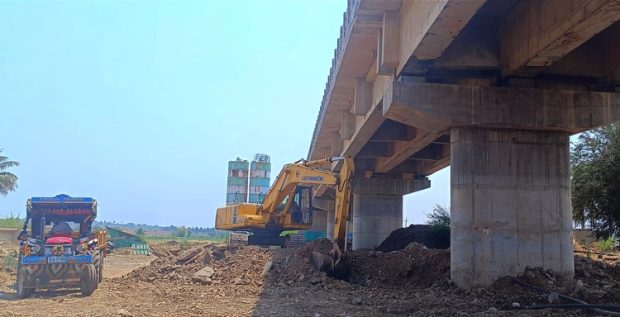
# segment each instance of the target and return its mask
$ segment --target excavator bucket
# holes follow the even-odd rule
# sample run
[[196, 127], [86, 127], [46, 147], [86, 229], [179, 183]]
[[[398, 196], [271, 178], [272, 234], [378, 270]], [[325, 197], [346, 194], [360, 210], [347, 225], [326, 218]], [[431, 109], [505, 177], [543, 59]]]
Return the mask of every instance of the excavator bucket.
[[318, 243], [312, 245], [312, 260], [317, 270], [325, 272], [328, 276], [343, 280], [348, 280], [351, 272], [351, 258], [348, 252], [342, 252], [336, 243], [333, 243], [333, 246], [331, 250], [327, 249], [327, 250]]

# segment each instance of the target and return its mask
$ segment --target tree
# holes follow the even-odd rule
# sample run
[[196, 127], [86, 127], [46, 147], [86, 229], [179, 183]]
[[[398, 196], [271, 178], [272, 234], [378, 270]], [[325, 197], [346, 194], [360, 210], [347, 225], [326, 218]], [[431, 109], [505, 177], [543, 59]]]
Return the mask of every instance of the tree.
[[141, 236], [143, 236], [145, 234], [143, 228], [139, 228], [136, 232], [136, 235]]
[[188, 229], [184, 226], [179, 226], [181, 227], [176, 227], [176, 236], [179, 237], [187, 237], [188, 235]]
[[597, 236], [607, 237], [620, 234], [620, 124], [615, 124], [583, 133], [579, 137], [571, 152], [571, 183], [573, 214], [573, 220], [583, 226], [588, 225], [594, 230]]
[[8, 160], [8, 157], [1, 155], [3, 149], [0, 149], [0, 194], [6, 196], [9, 192], [17, 189], [17, 183], [18, 177], [15, 175], [7, 171], [8, 168], [14, 167], [19, 165], [19, 163], [15, 161]]
[[450, 224], [450, 212], [448, 208], [437, 204], [433, 207], [433, 209], [432, 213], [427, 215], [428, 221], [427, 219], [427, 223], [428, 225], [437, 226], [449, 226]]

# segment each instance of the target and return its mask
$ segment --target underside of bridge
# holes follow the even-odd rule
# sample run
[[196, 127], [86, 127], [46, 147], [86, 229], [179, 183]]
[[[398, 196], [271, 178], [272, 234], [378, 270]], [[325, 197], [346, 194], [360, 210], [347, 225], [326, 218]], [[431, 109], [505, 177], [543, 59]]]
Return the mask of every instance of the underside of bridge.
[[[620, 0], [550, 0], [546, 1], [482, 0], [403, 1], [399, 0], [351, 0], [348, 5], [309, 151], [308, 159], [345, 155], [355, 157], [356, 173], [352, 219], [353, 248], [371, 248], [377, 246], [390, 232], [402, 225], [403, 195], [430, 187], [428, 176], [445, 167], [452, 165], [451, 182], [451, 277], [460, 286], [488, 285], [500, 276], [518, 274], [527, 266], [544, 268], [568, 275], [573, 275], [572, 230], [569, 163], [569, 135], [620, 120], [620, 22]], [[329, 200], [331, 193], [327, 188], [317, 187], [314, 196]], [[327, 227], [334, 220], [328, 207]], [[326, 168], [339, 170], [338, 163]]]

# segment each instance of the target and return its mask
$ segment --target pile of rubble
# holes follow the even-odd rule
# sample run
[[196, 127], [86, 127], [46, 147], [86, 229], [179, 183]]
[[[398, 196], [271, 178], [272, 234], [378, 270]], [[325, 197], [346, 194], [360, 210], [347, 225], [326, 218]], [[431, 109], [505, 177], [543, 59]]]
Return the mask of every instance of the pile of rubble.
[[448, 250], [438, 249], [428, 249], [422, 245], [414, 243], [403, 250], [386, 253], [379, 251], [361, 251], [353, 253], [351, 282], [357, 284], [365, 286], [382, 287], [428, 287], [439, 281], [449, 277], [450, 267], [450, 255]]
[[3, 286], [12, 285], [15, 279], [17, 262], [18, 250], [18, 246], [15, 242], [4, 241], [0, 241], [0, 287]]
[[261, 285], [261, 272], [267, 261], [271, 258], [269, 249], [265, 249], [243, 246], [224, 246], [212, 244], [203, 244], [184, 250], [179, 245], [169, 244], [167, 245], [156, 245], [152, 247], [152, 253], [159, 257], [148, 266], [133, 271], [127, 276], [132, 279], [149, 282], [163, 280], [207, 285], [216, 284], [225, 284], [244, 285], [249, 284], [257, 286]]
[[[562, 277], [540, 269], [529, 269], [519, 276], [518, 280], [549, 291], [541, 292], [515, 283], [515, 279], [507, 277], [500, 279], [490, 287], [461, 290], [449, 278], [450, 252], [445, 249], [430, 249], [419, 243], [410, 243], [404, 249], [388, 252], [374, 250], [352, 251], [352, 271], [349, 281], [333, 279], [315, 269], [312, 259], [312, 251], [328, 252], [332, 246], [330, 240], [318, 240], [300, 248], [262, 248], [254, 246], [231, 246], [208, 244], [186, 247], [174, 242], [153, 246], [153, 254], [159, 257], [148, 266], [135, 270], [128, 275], [130, 281], [154, 282], [159, 285], [171, 282], [164, 289], [175, 294], [177, 288], [190, 287], [210, 296], [219, 296], [225, 293], [257, 296], [261, 299], [258, 307], [268, 313], [278, 314], [287, 312], [275, 309], [270, 300], [285, 297], [300, 300], [308, 294], [312, 294], [313, 301], [327, 304], [336, 301], [343, 301], [360, 309], [374, 307], [374, 312], [406, 314], [423, 311], [429, 315], [450, 315], [458, 313], [482, 314], [523, 309], [527, 306], [554, 303], [568, 303], [560, 298], [549, 298], [552, 292], [578, 298], [592, 304], [620, 303], [620, 267], [585, 257], [575, 256], [575, 279]], [[556, 311], [557, 315], [581, 315], [585, 311]], [[527, 316], [543, 316], [545, 311], [528, 311]]]

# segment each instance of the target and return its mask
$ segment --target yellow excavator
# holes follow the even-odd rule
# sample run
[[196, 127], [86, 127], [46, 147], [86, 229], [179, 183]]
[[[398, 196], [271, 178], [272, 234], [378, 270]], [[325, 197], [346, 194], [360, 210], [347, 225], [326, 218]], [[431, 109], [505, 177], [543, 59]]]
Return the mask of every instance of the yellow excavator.
[[[334, 157], [313, 161], [300, 160], [291, 164], [286, 164], [265, 196], [262, 203], [241, 203], [216, 209], [216, 228], [223, 230], [247, 231], [251, 234], [248, 238], [248, 244], [255, 245], [284, 245], [286, 238], [281, 236], [282, 231], [308, 229], [312, 223], [312, 185], [330, 185], [335, 187], [335, 203], [334, 236], [333, 247], [329, 254], [313, 253], [313, 259], [318, 268], [333, 276], [344, 276], [349, 273], [350, 261], [347, 250], [347, 223], [350, 213], [354, 167], [353, 159], [349, 157]], [[317, 166], [337, 161], [343, 161], [340, 173], [335, 173], [318, 168]]]

